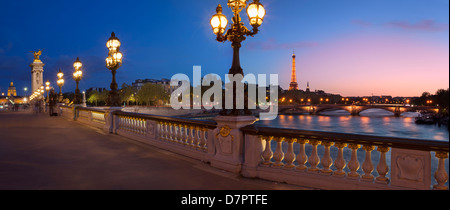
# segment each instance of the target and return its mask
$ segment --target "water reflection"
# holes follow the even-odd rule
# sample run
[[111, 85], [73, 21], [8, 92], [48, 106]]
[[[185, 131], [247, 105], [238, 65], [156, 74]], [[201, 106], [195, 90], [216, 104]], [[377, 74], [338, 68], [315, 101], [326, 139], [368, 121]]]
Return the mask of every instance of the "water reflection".
[[273, 127], [293, 128], [296, 129], [321, 131], [345, 133], [352, 133], [368, 135], [397, 137], [423, 139], [438, 140], [449, 141], [449, 133], [447, 127], [445, 126], [440, 127], [432, 125], [416, 125], [413, 117], [405, 117], [415, 114], [413, 113], [406, 114], [401, 117], [386, 116], [386, 110], [365, 110], [365, 116], [351, 116], [345, 111], [338, 111], [324, 112], [324, 114], [319, 116], [303, 115], [280, 115], [275, 121], [260, 121], [255, 124]]

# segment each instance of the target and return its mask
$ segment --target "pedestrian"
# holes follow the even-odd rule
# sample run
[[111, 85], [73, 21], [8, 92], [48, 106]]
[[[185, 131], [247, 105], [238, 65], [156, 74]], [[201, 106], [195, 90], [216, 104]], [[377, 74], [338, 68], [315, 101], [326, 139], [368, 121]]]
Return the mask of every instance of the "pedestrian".
[[54, 110], [57, 104], [57, 101], [58, 97], [54, 90], [55, 89], [51, 89], [50, 93], [49, 94], [49, 113], [51, 117], [54, 116], [55, 116], [55, 114]]

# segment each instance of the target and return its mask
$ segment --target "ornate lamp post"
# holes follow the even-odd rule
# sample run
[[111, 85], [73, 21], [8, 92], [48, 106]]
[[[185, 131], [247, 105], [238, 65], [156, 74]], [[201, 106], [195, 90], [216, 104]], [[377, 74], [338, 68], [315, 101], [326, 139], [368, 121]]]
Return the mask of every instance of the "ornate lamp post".
[[47, 79], [47, 82], [44, 84], [46, 85], [45, 89], [47, 97], [46, 102], [50, 101], [49, 100], [49, 93], [48, 93], [50, 89], [50, 83]]
[[111, 90], [108, 97], [107, 104], [109, 106], [116, 107], [120, 106], [120, 98], [118, 92], [118, 85], [116, 81], [116, 73], [118, 69], [122, 66], [122, 61], [123, 55], [120, 51], [120, 47], [121, 45], [120, 40], [116, 37], [114, 32], [112, 32], [111, 36], [107, 42], [106, 45], [109, 51], [108, 57], [106, 59], [106, 66], [112, 73], [112, 80], [111, 87], [110, 85]]
[[77, 59], [74, 63], [75, 72], [73, 74], [73, 78], [76, 82], [76, 87], [74, 99], [74, 104], [81, 104], [81, 94], [79, 88], [79, 82], [82, 78], [83, 74], [81, 70], [82, 64], [78, 57]]
[[45, 106], [42, 108], [45, 108], [46, 104], [45, 103], [45, 96], [44, 92], [45, 94], [44, 86], [41, 86], [39, 90], [40, 94], [42, 97], [40, 97], [40, 100], [43, 104], [40, 105]]
[[[216, 40], [220, 42], [230, 41], [233, 49], [233, 59], [232, 66], [229, 72], [230, 75], [240, 74], [244, 76], [243, 70], [240, 64], [240, 57], [239, 53], [241, 46], [241, 42], [245, 40], [247, 35], [252, 37], [258, 33], [258, 28], [262, 23], [266, 12], [262, 4], [257, 0], [255, 0], [247, 6], [247, 0], [228, 0], [228, 6], [233, 11], [234, 15], [230, 29], [225, 32], [228, 24], [228, 21], [226, 17], [222, 12], [222, 7], [220, 3], [216, 9], [217, 14], [213, 15], [210, 22], [214, 33], [217, 37]], [[249, 22], [252, 27], [251, 31], [245, 27], [243, 22], [241, 22], [240, 12], [247, 7], [247, 15], [249, 19]], [[236, 108], [236, 100], [234, 99], [233, 109], [230, 114], [229, 111], [225, 109], [225, 103], [223, 103], [223, 110], [220, 115], [240, 115], [240, 112]], [[246, 115], [252, 114], [248, 111], [248, 104], [246, 102], [244, 113]], [[236, 88], [234, 84], [233, 91], [233, 95], [236, 96]]]
[[58, 87], [59, 85], [59, 94], [58, 101], [60, 102], [64, 101], [63, 100], [62, 85], [63, 86], [65, 82], [63, 78], [64, 77], [64, 73], [63, 73], [60, 68], [59, 71], [57, 75], [58, 78], [57, 83]]

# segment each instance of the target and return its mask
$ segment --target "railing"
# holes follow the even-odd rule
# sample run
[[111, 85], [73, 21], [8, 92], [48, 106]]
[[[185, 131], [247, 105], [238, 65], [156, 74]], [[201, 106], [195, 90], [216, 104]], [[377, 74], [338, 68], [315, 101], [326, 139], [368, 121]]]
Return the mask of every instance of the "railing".
[[65, 118], [74, 119], [74, 116], [73, 107], [62, 105], [60, 105], [59, 108], [59, 114], [63, 117]]
[[125, 112], [108, 108], [76, 108], [61, 106], [60, 111], [64, 117], [103, 129], [108, 132], [120, 135], [146, 144], [209, 163], [214, 167], [252, 178], [257, 178], [314, 188], [325, 189], [401, 190], [410, 189], [427, 190], [431, 189], [448, 190], [448, 158], [449, 146], [448, 141], [419, 140], [324, 132], [264, 127], [252, 125], [253, 120], [244, 118], [216, 118], [217, 122], [213, 121], [192, 120], [186, 119]]
[[216, 130], [216, 123], [211, 121], [202, 121], [177, 118], [173, 118], [158, 116], [117, 111], [113, 113], [115, 121], [113, 132], [125, 136], [156, 146], [160, 148], [181, 154], [207, 162], [214, 150], [213, 136], [212, 133], [215, 128]]
[[78, 107], [76, 108], [77, 114], [77, 120], [85, 123], [90, 125], [91, 126], [99, 128], [104, 128], [106, 124], [106, 118], [105, 116], [106, 112], [102, 110], [97, 108]]
[[449, 146], [448, 142], [418, 140], [335, 133], [308, 131], [251, 126], [240, 129], [245, 133], [246, 147], [246, 160], [244, 166], [247, 176], [256, 177], [277, 181], [324, 189], [418, 189], [425, 190], [430, 189], [431, 183], [432, 162], [431, 153], [438, 159], [437, 168], [434, 174], [435, 184], [432, 189], [447, 189], [448, 171], [445, 167], [445, 162], [448, 158]]

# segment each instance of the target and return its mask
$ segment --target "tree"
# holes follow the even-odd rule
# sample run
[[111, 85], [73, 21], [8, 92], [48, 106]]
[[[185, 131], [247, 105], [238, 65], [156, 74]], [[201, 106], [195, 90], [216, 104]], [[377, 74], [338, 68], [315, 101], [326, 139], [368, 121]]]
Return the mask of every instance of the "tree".
[[93, 104], [95, 103], [95, 106], [98, 106], [98, 102], [100, 97], [100, 93], [98, 91], [94, 90], [95, 91], [92, 91], [91, 90], [90, 95], [87, 100], [88, 103]]
[[135, 98], [134, 96], [136, 92], [135, 88], [124, 83], [123, 85], [122, 83], [122, 88], [119, 93], [120, 98], [122, 103], [127, 103], [128, 106], [129, 102], [133, 103], [135, 102]]
[[448, 108], [449, 106], [449, 98], [450, 100], [449, 93], [449, 89], [445, 90], [446, 89], [439, 89], [434, 97], [437, 105], [438, 103], [440, 107], [444, 108]]
[[169, 97], [164, 88], [160, 85], [148, 83], [149, 84], [144, 85], [135, 95], [135, 99], [137, 103], [141, 105], [146, 104], [147, 106], [164, 104], [164, 102], [168, 101]]
[[104, 91], [100, 93], [98, 91], [94, 90], [94, 91], [89, 92], [89, 95], [87, 99], [87, 102], [91, 104], [95, 104], [95, 106], [98, 106], [100, 104], [106, 104], [106, 101], [108, 97], [109, 92], [108, 91]]

